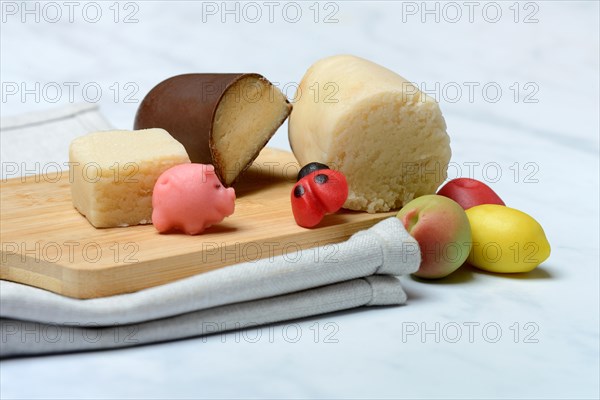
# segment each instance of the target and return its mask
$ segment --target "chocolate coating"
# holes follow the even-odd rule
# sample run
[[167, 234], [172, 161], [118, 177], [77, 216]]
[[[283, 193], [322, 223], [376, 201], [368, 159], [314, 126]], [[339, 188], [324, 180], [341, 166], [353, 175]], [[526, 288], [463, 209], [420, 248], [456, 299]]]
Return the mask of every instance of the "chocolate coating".
[[215, 164], [210, 149], [210, 137], [214, 113], [221, 98], [229, 86], [241, 78], [245, 74], [185, 74], [168, 78], [157, 85], [145, 96], [138, 109], [134, 123], [134, 129], [145, 129], [151, 127], [161, 127], [168, 132], [185, 147], [192, 163]]
[[[145, 96], [136, 113], [134, 124], [134, 129], [143, 129], [151, 127], [159, 127], [164, 129], [168, 132], [185, 147], [190, 159], [193, 163], [212, 164], [220, 180], [224, 185], [229, 186], [225, 178], [225, 167], [215, 149], [212, 136], [216, 110], [223, 99], [233, 94], [226, 94], [227, 90], [242, 78], [251, 77], [271, 84], [262, 75], [251, 73], [247, 74], [239, 73], [223, 74], [217, 73], [199, 74], [195, 73], [175, 76], [167, 79], [158, 84]], [[246, 169], [258, 154], [258, 151], [250, 161], [242, 170]], [[266, 145], [266, 141], [260, 145], [259, 151]], [[278, 126], [285, 120], [287, 114]], [[276, 132], [276, 128], [269, 137]]]

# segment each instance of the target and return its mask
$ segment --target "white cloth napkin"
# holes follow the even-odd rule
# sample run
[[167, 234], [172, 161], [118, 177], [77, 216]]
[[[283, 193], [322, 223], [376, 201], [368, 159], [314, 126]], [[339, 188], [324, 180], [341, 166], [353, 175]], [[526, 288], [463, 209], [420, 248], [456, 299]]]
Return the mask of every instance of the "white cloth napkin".
[[98, 106], [93, 104], [75, 104], [42, 112], [35, 112], [16, 116], [4, 117], [0, 120], [0, 158], [3, 164], [2, 173], [3, 179], [16, 177], [22, 175], [30, 175], [43, 172], [43, 166], [51, 166], [56, 170], [54, 164], [62, 169], [67, 169], [69, 143], [75, 138], [90, 132], [113, 129], [112, 127], [98, 110]]
[[[87, 300], [74, 299], [36, 288], [8, 281], [0, 281], [0, 357], [113, 348], [184, 338], [304, 317], [363, 306], [404, 304], [407, 299], [397, 276], [416, 272], [420, 263], [420, 253], [417, 242], [409, 235], [398, 218], [388, 218], [369, 229], [354, 234], [348, 241], [334, 245], [335, 251], [324, 248], [300, 251], [296, 254], [234, 265], [134, 293]], [[43, 132], [47, 132], [43, 121], [36, 124]], [[315, 254], [333, 254], [333, 257], [315, 257]], [[93, 109], [87, 109], [86, 113], [98, 113]], [[52, 120], [52, 127], [61, 126]], [[69, 120], [68, 127], [77, 125]]]

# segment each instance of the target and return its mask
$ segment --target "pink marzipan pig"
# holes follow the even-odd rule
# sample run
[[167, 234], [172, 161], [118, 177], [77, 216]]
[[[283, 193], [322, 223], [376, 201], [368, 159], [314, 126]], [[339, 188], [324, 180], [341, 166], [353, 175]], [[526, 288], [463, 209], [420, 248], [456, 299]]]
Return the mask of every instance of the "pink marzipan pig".
[[152, 199], [153, 212], [152, 217], [153, 224], [160, 233], [172, 231], [180, 231], [192, 235], [200, 234], [207, 228], [222, 221], [226, 217], [234, 213], [235, 192], [233, 188], [224, 188], [216, 175], [212, 165], [198, 164], [191, 164], [183, 164], [172, 167], [161, 174], [154, 187]]

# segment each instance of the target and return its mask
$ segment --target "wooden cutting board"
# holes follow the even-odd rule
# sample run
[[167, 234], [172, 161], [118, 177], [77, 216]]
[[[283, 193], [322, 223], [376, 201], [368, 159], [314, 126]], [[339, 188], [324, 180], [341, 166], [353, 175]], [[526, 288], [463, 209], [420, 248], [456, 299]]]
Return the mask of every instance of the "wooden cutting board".
[[326, 216], [319, 226], [313, 229], [305, 229], [296, 225], [291, 210], [290, 195], [299, 167], [291, 153], [266, 148], [235, 187], [237, 196], [235, 213], [220, 224], [209, 228], [203, 235], [160, 234], [150, 225], [121, 228], [95, 229], [72, 207], [68, 171], [61, 174], [39, 175], [1, 181], [0, 219], [1, 255], [0, 278], [34, 286], [75, 298], [93, 298], [131, 292], [166, 283], [225, 266], [284, 254], [291, 259], [296, 251], [345, 240], [355, 232], [369, 227], [394, 213], [369, 214], [362, 212], [341, 211], [337, 214]]

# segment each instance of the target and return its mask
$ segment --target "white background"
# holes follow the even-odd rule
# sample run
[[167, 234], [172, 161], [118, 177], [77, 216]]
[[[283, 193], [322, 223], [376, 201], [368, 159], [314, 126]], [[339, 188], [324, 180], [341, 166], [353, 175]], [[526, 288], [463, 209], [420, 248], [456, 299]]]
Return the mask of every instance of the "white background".
[[[1, 398], [210, 397], [310, 397], [599, 398], [598, 152], [599, 132], [599, 2], [536, 1], [515, 3], [373, 2], [359, 1], [276, 3], [270, 16], [267, 3], [175, 2], [133, 2], [116, 4], [111, 2], [77, 3], [71, 9], [63, 3], [28, 2], [29, 15], [21, 2], [2, 2], [1, 49], [2, 117], [50, 109], [74, 102], [96, 102], [114, 127], [131, 129], [137, 105], [149, 89], [168, 76], [190, 72], [258, 72], [285, 89], [290, 97], [306, 69], [319, 58], [344, 52], [364, 57], [400, 73], [439, 100], [452, 139], [453, 161], [450, 177], [469, 176], [486, 181], [512, 206], [529, 213], [543, 225], [553, 248], [550, 259], [531, 274], [502, 277], [465, 268], [434, 284], [404, 279], [409, 298], [407, 306], [349, 311], [265, 328], [257, 341], [255, 331], [114, 351], [1, 361], [0, 370]], [[285, 124], [269, 145], [289, 149]], [[324, 338], [326, 322], [337, 328], [331, 344]], [[281, 330], [291, 333], [300, 328], [302, 336], [292, 344]], [[34, 144], [15, 151], [45, 153]], [[101, 95], [81, 90], [85, 85], [101, 88]], [[66, 161], [66, 152], [51, 155], [58, 161]], [[71, 140], [69, 131], [55, 140]], [[408, 336], [408, 330], [417, 327], [420, 333]], [[76, 85], [70, 99], [69, 86]], [[3, 145], [12, 139], [3, 135]], [[436, 333], [419, 335], [426, 329]]]

